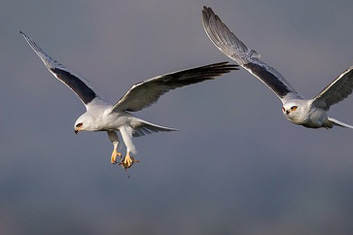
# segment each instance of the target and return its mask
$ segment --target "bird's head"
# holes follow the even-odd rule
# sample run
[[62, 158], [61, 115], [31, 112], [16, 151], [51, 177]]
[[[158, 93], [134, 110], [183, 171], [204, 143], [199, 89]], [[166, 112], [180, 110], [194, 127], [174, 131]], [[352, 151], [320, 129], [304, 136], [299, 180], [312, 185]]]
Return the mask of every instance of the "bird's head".
[[86, 113], [82, 115], [76, 120], [74, 127], [74, 131], [77, 135], [79, 131], [94, 131], [93, 126], [93, 118], [89, 115]]
[[293, 122], [294, 123], [299, 124], [305, 120], [303, 120], [303, 115], [305, 112], [306, 105], [304, 103], [300, 102], [288, 102], [290, 103], [285, 103], [282, 108], [283, 113], [289, 121]]
[[297, 111], [298, 107], [298, 105], [294, 104], [285, 104], [282, 108], [282, 110], [284, 114], [284, 115], [288, 116], [292, 115]]

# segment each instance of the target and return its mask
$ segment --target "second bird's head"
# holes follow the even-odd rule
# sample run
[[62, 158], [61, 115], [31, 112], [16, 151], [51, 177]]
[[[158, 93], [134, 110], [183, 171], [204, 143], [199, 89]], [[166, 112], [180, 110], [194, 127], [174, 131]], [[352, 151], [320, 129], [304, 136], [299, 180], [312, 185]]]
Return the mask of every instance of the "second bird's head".
[[285, 103], [282, 108], [282, 111], [288, 120], [296, 124], [301, 124], [301, 123], [306, 120], [301, 120], [303, 119], [303, 115], [301, 114], [305, 113], [305, 109], [306, 105], [301, 103], [302, 102], [288, 102], [290, 103]]

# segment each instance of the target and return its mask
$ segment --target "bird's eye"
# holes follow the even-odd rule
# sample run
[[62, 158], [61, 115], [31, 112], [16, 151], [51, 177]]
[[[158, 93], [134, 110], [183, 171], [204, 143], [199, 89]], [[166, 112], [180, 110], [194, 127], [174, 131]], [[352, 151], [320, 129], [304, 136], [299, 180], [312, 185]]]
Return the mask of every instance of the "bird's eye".
[[291, 109], [291, 111], [295, 111], [298, 107], [299, 106], [292, 106]]
[[76, 126], [76, 128], [78, 128], [82, 127], [83, 123], [78, 123]]
[[283, 106], [282, 108], [283, 112], [285, 112], [285, 108]]

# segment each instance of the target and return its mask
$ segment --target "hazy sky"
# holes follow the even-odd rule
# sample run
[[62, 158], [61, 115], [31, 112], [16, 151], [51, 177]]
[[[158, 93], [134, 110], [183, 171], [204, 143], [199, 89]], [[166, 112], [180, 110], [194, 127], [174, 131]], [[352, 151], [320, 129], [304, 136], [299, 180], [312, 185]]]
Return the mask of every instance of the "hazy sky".
[[[51, 56], [88, 79], [93, 87], [106, 98], [113, 102], [119, 99], [132, 84], [160, 74], [221, 61], [229, 60], [214, 47], [203, 30], [201, 20], [202, 5], [210, 6], [239, 38], [262, 55], [262, 60], [279, 70], [307, 99], [313, 97], [339, 74], [353, 64], [352, 1], [254, 1], [219, 0], [215, 1], [158, 0], [144, 1], [39, 1], [2, 0], [0, 11], [0, 68], [2, 72], [0, 91], [1, 119], [0, 146], [1, 155], [0, 172], [0, 234], [272, 234], [346, 234], [353, 230], [353, 130], [340, 128], [314, 130], [290, 124], [281, 113], [281, 103], [271, 91], [244, 70], [237, 71], [218, 79], [167, 93], [154, 106], [135, 114], [148, 121], [181, 129], [177, 132], [156, 134], [134, 139], [138, 152], [136, 158], [142, 161], [130, 170], [131, 180], [127, 178], [122, 168], [110, 164], [111, 144], [105, 133], [81, 133], [75, 136], [73, 128], [75, 121], [85, 110], [78, 98], [50, 74], [19, 33], [24, 31]], [[353, 125], [353, 96], [330, 108], [330, 116]]]

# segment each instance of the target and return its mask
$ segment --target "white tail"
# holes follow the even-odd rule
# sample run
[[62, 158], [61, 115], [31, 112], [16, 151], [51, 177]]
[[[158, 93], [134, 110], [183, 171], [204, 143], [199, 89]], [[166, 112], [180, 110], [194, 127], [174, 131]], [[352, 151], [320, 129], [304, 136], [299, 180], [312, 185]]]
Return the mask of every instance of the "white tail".
[[330, 118], [329, 116], [328, 120], [334, 125], [347, 128], [353, 129], [353, 126], [342, 122], [337, 120], [333, 118]]
[[136, 118], [135, 118], [134, 122], [131, 123], [133, 130], [132, 136], [134, 137], [138, 137], [157, 132], [164, 132], [177, 131], [178, 129], [162, 126], [152, 123]]

